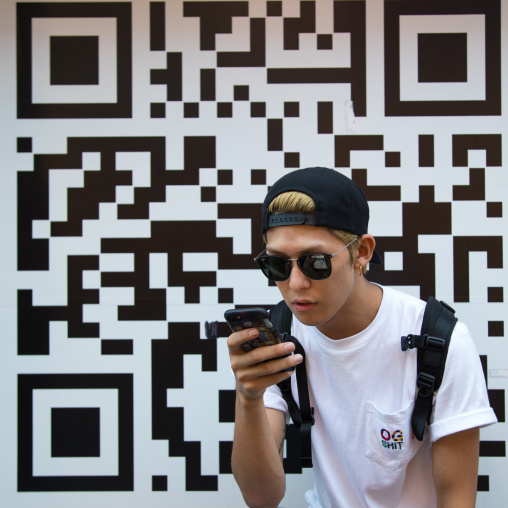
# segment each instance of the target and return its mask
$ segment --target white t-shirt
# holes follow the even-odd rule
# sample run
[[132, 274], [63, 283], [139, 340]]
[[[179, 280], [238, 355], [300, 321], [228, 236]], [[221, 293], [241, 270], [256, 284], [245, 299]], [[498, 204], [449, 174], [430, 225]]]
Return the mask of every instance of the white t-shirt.
[[[401, 352], [401, 336], [420, 332], [426, 302], [383, 286], [383, 299], [376, 318], [368, 327], [357, 335], [339, 340], [331, 340], [316, 328], [305, 326], [293, 317], [292, 333], [300, 342], [305, 350], [311, 404], [315, 409], [316, 422], [312, 430], [312, 441], [315, 487], [305, 495], [311, 508], [371, 508], [375, 507], [424, 508], [436, 506], [436, 496], [432, 478], [431, 443], [447, 435], [471, 428], [493, 424], [498, 420], [489, 405], [481, 363], [470, 333], [463, 323], [457, 323], [451, 339], [442, 384], [435, 398], [431, 421], [421, 442], [412, 436], [411, 417], [416, 393], [417, 349]], [[276, 385], [265, 391], [265, 406], [287, 412], [287, 406]], [[292, 390], [297, 401], [296, 376], [292, 375]]]

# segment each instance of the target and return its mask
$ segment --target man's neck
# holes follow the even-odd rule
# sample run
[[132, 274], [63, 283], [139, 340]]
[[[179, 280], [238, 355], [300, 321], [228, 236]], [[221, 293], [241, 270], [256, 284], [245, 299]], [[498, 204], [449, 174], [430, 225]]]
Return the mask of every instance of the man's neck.
[[338, 340], [356, 335], [367, 328], [374, 320], [379, 310], [383, 296], [383, 291], [381, 287], [375, 284], [371, 283], [363, 277], [357, 283], [354, 294], [345, 307], [343, 307], [330, 323], [317, 326], [318, 330], [333, 340]]

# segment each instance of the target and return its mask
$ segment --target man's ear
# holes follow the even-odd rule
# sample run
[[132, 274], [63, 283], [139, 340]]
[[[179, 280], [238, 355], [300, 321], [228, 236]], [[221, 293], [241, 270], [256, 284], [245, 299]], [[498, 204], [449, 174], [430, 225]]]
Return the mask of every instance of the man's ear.
[[376, 243], [374, 237], [369, 234], [365, 234], [358, 239], [359, 245], [355, 261], [355, 268], [365, 267], [370, 261], [373, 255], [375, 248]]

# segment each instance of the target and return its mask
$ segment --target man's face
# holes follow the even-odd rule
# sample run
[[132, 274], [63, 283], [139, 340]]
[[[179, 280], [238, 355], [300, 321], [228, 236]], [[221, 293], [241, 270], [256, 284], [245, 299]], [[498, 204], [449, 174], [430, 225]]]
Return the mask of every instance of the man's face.
[[[349, 250], [347, 248], [331, 259], [332, 271], [329, 278], [322, 280], [312, 280], [302, 273], [295, 261], [292, 261], [292, 268], [290, 276], [286, 281], [276, 283], [284, 299], [297, 319], [306, 325], [315, 326], [328, 336], [333, 338], [335, 325], [343, 318], [359, 303], [355, 301], [355, 270], [351, 260]], [[267, 250], [269, 254], [280, 255], [287, 258], [297, 258], [305, 253], [318, 252], [333, 254], [346, 245], [344, 243], [324, 227], [302, 225], [271, 227], [267, 232]]]

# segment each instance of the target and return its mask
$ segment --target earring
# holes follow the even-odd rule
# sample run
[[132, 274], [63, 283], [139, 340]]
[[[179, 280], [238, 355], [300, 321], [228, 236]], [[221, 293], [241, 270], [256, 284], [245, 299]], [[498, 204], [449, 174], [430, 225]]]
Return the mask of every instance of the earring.
[[359, 268], [359, 276], [361, 277], [363, 273], [363, 268], [361, 265]]

